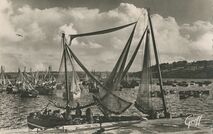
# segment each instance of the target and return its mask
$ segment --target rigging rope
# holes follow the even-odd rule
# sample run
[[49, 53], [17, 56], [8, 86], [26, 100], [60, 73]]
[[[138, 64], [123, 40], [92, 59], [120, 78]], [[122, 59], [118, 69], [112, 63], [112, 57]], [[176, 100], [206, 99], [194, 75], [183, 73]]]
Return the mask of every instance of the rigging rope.
[[111, 73], [110, 74], [110, 75], [105, 83], [105, 84], [107, 88], [112, 90], [116, 87], [118, 83], [121, 83], [119, 82], [121, 75], [122, 77], [122, 73], [126, 62], [127, 56], [128, 55], [130, 46], [132, 41], [136, 26], [136, 23], [129, 38], [125, 46], [125, 47], [122, 52], [120, 56]]
[[147, 26], [146, 28], [138, 44], [138, 45], [135, 50], [131, 58], [124, 71], [122, 76], [122, 80], [124, 78], [131, 66], [134, 60], [141, 45], [145, 35], [148, 28]]

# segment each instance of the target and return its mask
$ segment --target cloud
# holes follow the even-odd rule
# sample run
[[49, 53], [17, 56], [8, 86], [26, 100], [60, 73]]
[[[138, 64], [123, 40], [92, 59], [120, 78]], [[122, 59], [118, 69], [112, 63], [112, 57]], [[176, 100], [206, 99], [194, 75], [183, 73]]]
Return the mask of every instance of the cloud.
[[10, 2], [6, 0], [1, 0], [0, 3], [0, 23], [1, 27], [0, 38], [2, 40], [8, 40], [12, 41], [16, 40], [15, 31], [14, 27], [13, 26], [10, 21], [11, 15], [13, 12], [13, 11], [12, 7], [11, 2]]
[[162, 16], [158, 15], [153, 15], [152, 18], [153, 18], [154, 28], [156, 36], [157, 43], [159, 48], [159, 52], [161, 53], [161, 57], [163, 62], [172, 62], [176, 60], [201, 60], [205, 59], [208, 60], [212, 59], [213, 50], [212, 47], [212, 43], [213, 25], [209, 22], [202, 21], [198, 20], [192, 24], [186, 24], [178, 25], [174, 17], [163, 18]]
[[206, 33], [210, 31], [213, 32], [213, 26], [210, 22], [202, 21], [198, 20], [200, 21], [197, 21], [192, 24], [183, 24], [180, 30], [181, 33], [189, 36], [187, 37], [191, 40], [196, 40], [201, 36]]
[[[69, 34], [84, 33], [118, 26], [139, 20], [132, 46], [131, 53], [132, 53], [147, 23], [147, 21], [145, 9], [139, 8], [133, 4], [121, 3], [117, 8], [107, 11], [102, 12], [98, 9], [89, 9], [85, 7], [73, 8], [65, 8], [57, 7], [42, 9], [33, 8], [28, 5], [25, 5], [19, 8], [14, 13], [13, 1], [5, 0], [1, 0], [0, 5], [0, 23], [3, 30], [0, 31], [0, 63], [6, 66], [7, 70], [15, 71], [19, 67], [27, 66], [36, 69], [43, 69], [52, 64], [53, 70], [58, 70], [62, 51], [61, 40], [61, 33], [65, 32], [67, 39]], [[165, 18], [158, 14], [154, 14], [152, 17], [157, 44], [159, 51], [161, 62], [172, 62], [176, 60], [185, 60], [208, 59], [212, 59], [212, 38], [213, 34], [212, 30], [213, 26], [210, 22], [199, 20], [191, 24], [178, 24], [174, 17], [169, 17]], [[130, 34], [132, 27], [130, 27], [116, 32], [104, 35], [100, 35], [89, 37], [78, 38], [73, 40], [71, 48], [79, 58], [89, 69], [106, 70], [111, 70], [120, 54]], [[133, 70], [141, 69], [141, 61], [142, 52], [137, 57], [132, 69]], [[17, 33], [22, 34], [23, 38], [16, 36]]]

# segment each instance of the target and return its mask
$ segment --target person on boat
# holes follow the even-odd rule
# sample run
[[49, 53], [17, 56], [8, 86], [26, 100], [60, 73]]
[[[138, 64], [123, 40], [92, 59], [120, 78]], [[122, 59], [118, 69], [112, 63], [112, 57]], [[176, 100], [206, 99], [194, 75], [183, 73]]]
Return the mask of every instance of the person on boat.
[[79, 85], [81, 92], [82, 92], [84, 88], [82, 82], [83, 84], [82, 80], [80, 83], [79, 81]]
[[157, 119], [158, 118], [158, 114], [157, 111], [156, 111], [152, 109], [152, 110], [149, 111], [149, 115], [148, 113], [150, 119]]
[[54, 110], [52, 114], [53, 117], [57, 118], [57, 110]]
[[45, 117], [48, 113], [48, 111], [46, 107], [43, 113], [43, 114]]
[[47, 115], [49, 116], [53, 115], [52, 114], [51, 108], [49, 111], [48, 109]]
[[77, 118], [80, 118], [82, 114], [82, 112], [80, 108], [80, 104], [81, 103], [77, 102], [76, 110], [76, 114], [75, 112]]
[[165, 114], [165, 118], [171, 118], [171, 115], [169, 111], [168, 113], [168, 108], [167, 106], [167, 112], [163, 114]]
[[91, 109], [89, 108], [87, 108], [86, 113], [86, 119], [89, 124], [92, 124], [93, 122], [93, 114]]
[[65, 120], [66, 120], [68, 124], [72, 124], [73, 119], [72, 118], [71, 111], [69, 106], [66, 106], [66, 111], [62, 114], [65, 116], [63, 116]]
[[7, 93], [12, 93], [13, 89], [12, 91], [13, 87], [12, 84], [9, 84], [6, 89]]
[[60, 110], [56, 110], [55, 113], [55, 117], [58, 119], [62, 119], [63, 117], [60, 112]]

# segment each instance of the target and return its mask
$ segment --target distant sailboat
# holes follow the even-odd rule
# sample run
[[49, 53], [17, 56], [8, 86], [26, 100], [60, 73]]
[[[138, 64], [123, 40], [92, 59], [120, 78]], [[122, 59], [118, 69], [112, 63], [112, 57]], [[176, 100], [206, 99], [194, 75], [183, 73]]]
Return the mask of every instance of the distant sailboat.
[[22, 73], [20, 69], [18, 69], [18, 75], [16, 79], [16, 87], [18, 91], [18, 93], [19, 93], [21, 97], [28, 97], [32, 98], [37, 97], [38, 93], [38, 91], [34, 89], [34, 88], [28, 79], [26, 72], [26, 70]]
[[10, 81], [7, 77], [5, 73], [5, 71], [2, 65], [1, 67], [0, 80], [0, 92], [2, 92], [8, 90], [12, 90], [12, 86]]
[[37, 75], [35, 78], [36, 82], [35, 85], [35, 89], [40, 93], [38, 94], [45, 95], [52, 95], [56, 86], [56, 81], [55, 77], [51, 74], [52, 68], [51, 70], [51, 66], [49, 66], [48, 70], [45, 74], [43, 78], [42, 76], [42, 79], [39, 79], [38, 77], [38, 71], [36, 75]]

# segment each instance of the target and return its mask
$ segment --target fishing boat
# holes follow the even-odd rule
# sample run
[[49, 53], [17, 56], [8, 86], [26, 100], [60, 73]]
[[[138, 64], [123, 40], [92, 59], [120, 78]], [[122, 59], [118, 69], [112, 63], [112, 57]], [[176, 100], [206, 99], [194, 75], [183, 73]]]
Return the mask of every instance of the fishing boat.
[[12, 91], [12, 87], [13, 89], [12, 84], [5, 74], [5, 72], [3, 66], [1, 66], [0, 81], [0, 93], [5, 91], [10, 90]]
[[[99, 31], [88, 33], [70, 35], [70, 41], [67, 43], [64, 32], [62, 35], [63, 52], [59, 72], [59, 74], [62, 74], [60, 78], [64, 80], [56, 83], [60, 83], [56, 90], [56, 95], [60, 96], [67, 101], [59, 105], [59, 103], [51, 101], [52, 102], [47, 105], [52, 104], [56, 107], [65, 110], [62, 116], [54, 116], [47, 113], [47, 108], [43, 109], [40, 111], [31, 113], [27, 118], [28, 127], [32, 129], [35, 128], [52, 128], [60, 126], [69, 125], [83, 124], [87, 123], [88, 115], [78, 115], [77, 111], [81, 109], [88, 108], [95, 105], [101, 111], [103, 115], [99, 116], [88, 116], [93, 119], [93, 123], [116, 122], [124, 121], [143, 120], [140, 115], [136, 116], [131, 115], [129, 116], [125, 116], [121, 115], [133, 104], [117, 95], [116, 92], [120, 87], [120, 83], [124, 78], [132, 65], [145, 36], [146, 36], [145, 44], [145, 48], [143, 58], [143, 69], [141, 75], [141, 80], [139, 88], [137, 97], [135, 101], [135, 106], [138, 110], [147, 115], [146, 117], [150, 119], [165, 118], [170, 118], [170, 114], [167, 107], [163, 87], [161, 74], [158, 57], [157, 48], [155, 43], [154, 36], [150, 14], [148, 13], [149, 26], [146, 27], [128, 63], [126, 63], [128, 55], [133, 38], [137, 23], [135, 22], [125, 25], [117, 27]], [[82, 63], [75, 54], [71, 48], [71, 44], [73, 39], [79, 37], [89, 36], [110, 33], [130, 26], [134, 26], [124, 48], [119, 57], [111, 73], [103, 83], [98, 80]], [[89, 103], [81, 107], [78, 102], [75, 108], [75, 100], [81, 95], [82, 89], [80, 89], [79, 79], [75, 69], [74, 63], [78, 65], [87, 75], [91, 79], [96, 83], [99, 88], [98, 92], [90, 92], [93, 98], [93, 102], [87, 102]], [[151, 67], [150, 48], [150, 38], [151, 36], [153, 45], [156, 63], [158, 72], [159, 84], [160, 95], [152, 97], [151, 94], [151, 88], [150, 84], [152, 84], [151, 80], [150, 65]], [[72, 110], [76, 110], [76, 114], [71, 114]], [[153, 105], [153, 100], [155, 100], [156, 106]], [[160, 117], [159, 113], [163, 113]], [[161, 102], [160, 104], [157, 102]]]
[[35, 87], [33, 87], [28, 79], [28, 77], [26, 77], [26, 71], [23, 72], [23, 74], [19, 68], [18, 71], [18, 75], [16, 79], [16, 87], [18, 91], [17, 91], [20, 95], [22, 97], [33, 98], [38, 96], [38, 91], [33, 88]]
[[56, 87], [56, 81], [55, 77], [51, 74], [51, 67], [49, 66], [48, 70], [42, 79], [39, 79], [38, 76], [39, 75], [37, 72], [36, 79], [37, 79], [35, 84], [35, 88], [39, 93], [41, 95], [52, 95], [54, 91], [54, 90]]

